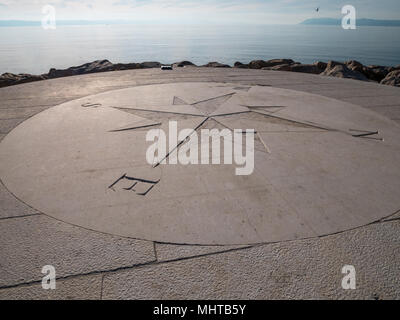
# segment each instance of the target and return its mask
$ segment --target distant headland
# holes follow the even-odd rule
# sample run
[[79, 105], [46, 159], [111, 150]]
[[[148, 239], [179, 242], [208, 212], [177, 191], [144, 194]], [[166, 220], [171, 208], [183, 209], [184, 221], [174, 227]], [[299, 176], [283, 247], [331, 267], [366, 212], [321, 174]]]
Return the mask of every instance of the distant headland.
[[[396, 27], [400, 27], [400, 20], [385, 20], [367, 19], [363, 18], [361, 19], [357, 19], [357, 25], [360, 26], [375, 26]], [[308, 19], [300, 23], [300, 24], [305, 25], [341, 25], [342, 21], [341, 19], [329, 18], [311, 18], [313, 19]]]

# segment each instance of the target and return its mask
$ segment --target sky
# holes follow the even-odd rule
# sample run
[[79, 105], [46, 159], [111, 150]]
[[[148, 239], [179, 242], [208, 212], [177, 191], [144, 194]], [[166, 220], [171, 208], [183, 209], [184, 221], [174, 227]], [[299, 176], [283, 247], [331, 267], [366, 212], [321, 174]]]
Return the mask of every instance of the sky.
[[[51, 5], [55, 7], [57, 20], [128, 20], [134, 23], [147, 23], [210, 24], [297, 24], [308, 18], [328, 17], [337, 18], [342, 18], [341, 10], [342, 6], [350, 4], [356, 8], [357, 18], [392, 19], [400, 19], [400, 0], [394, 0], [290, 0], [0, 0], [0, 20], [32, 20], [39, 21], [43, 18], [42, 9], [44, 5]], [[316, 12], [316, 7], [320, 7], [320, 11]]]

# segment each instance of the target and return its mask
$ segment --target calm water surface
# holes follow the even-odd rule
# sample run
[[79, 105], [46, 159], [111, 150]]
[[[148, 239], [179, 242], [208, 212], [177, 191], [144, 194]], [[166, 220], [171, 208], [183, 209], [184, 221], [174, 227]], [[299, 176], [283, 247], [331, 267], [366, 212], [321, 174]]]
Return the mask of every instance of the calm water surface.
[[163, 63], [170, 63], [183, 60], [189, 60], [197, 64], [203, 64], [213, 60], [231, 64], [237, 61], [246, 62], [255, 59], [290, 58], [305, 63], [310, 63], [317, 60], [327, 61], [332, 59], [341, 61], [355, 59], [365, 64], [396, 65], [400, 64], [400, 28], [384, 27], [360, 27], [356, 30], [344, 30], [339, 26], [307, 26], [301, 25], [269, 26], [199, 26], [95, 25], [84, 26], [58, 26], [56, 30], [44, 30], [39, 27], [0, 27], [0, 72], [29, 73], [39, 74], [47, 72], [51, 67], [64, 68], [99, 59], [107, 59], [113, 62], [128, 62], [159, 61]]

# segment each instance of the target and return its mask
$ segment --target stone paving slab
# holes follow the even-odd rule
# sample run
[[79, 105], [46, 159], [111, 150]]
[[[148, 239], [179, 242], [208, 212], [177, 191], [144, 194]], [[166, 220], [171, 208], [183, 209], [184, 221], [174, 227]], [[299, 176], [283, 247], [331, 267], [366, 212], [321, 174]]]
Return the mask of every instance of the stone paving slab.
[[178, 245], [159, 243], [155, 243], [155, 247], [157, 259], [157, 261], [170, 261], [179, 259], [212, 254], [219, 253], [246, 248], [250, 248], [251, 246], [242, 245], [240, 246], [202, 246], [182, 245]]
[[0, 289], [0, 300], [79, 300], [97, 300], [101, 299], [102, 274], [95, 274], [97, 275], [82, 276], [56, 281], [56, 290], [44, 290], [41, 285], [41, 283], [37, 283], [30, 285], [24, 285], [10, 288]]
[[20, 99], [8, 99], [0, 100], [0, 109], [11, 109], [9, 108], [17, 109], [22, 108], [22, 109], [34, 107], [38, 108], [39, 107], [44, 107], [42, 108], [50, 107], [81, 97], [81, 96], [56, 97], [47, 97], [44, 95], [40, 97], [31, 97]]
[[0, 220], [0, 250], [1, 254], [0, 287], [17, 285], [41, 280], [43, 276], [40, 271], [44, 265], [54, 265], [58, 277], [63, 277], [117, 269], [155, 261], [154, 247], [152, 242], [124, 239], [79, 228], [42, 215]]
[[387, 97], [387, 96], [400, 98], [400, 91], [397, 87], [394, 91], [389, 87], [376, 87], [372, 88], [368, 86], [355, 86], [349, 85], [345, 83], [335, 84], [334, 85], [328, 84], [314, 85], [316, 84], [304, 84], [300, 85], [296, 84], [288, 85], [279, 85], [279, 87], [297, 90], [304, 91], [338, 99], [346, 100], [349, 99], [354, 99], [348, 102], [356, 102], [359, 97], [363, 101], [370, 97], [374, 97], [374, 101], [379, 100], [380, 97]]
[[[317, 239], [286, 242], [261, 246], [220, 254], [165, 263], [160, 263], [105, 275], [103, 286], [103, 298], [108, 299], [283, 299], [392, 299], [400, 296], [400, 269], [392, 260], [393, 256], [400, 255], [400, 221], [393, 221], [360, 228], [352, 231]], [[354, 265], [357, 273], [357, 290], [346, 291], [341, 288], [342, 274], [342, 267], [348, 264]]]
[[400, 219], [400, 209], [399, 211], [388, 217], [382, 220], [385, 221], [389, 221], [393, 220]]
[[149, 70], [132, 70], [93, 74], [55, 79], [24, 84], [0, 89], [2, 100], [0, 106], [4, 106], [12, 100], [17, 100], [21, 102], [27, 102], [33, 98], [37, 101], [41, 99], [42, 104], [49, 98], [77, 97], [104, 91], [108, 89], [113, 89], [117, 87], [137, 85], [137, 81], [145, 82], [149, 80], [153, 82], [166, 81], [174, 82], [181, 80], [188, 82], [209, 81], [216, 77], [223, 77], [227, 81], [236, 81], [240, 80], [247, 81], [261, 80], [273, 82], [281, 80], [287, 83], [293, 82], [302, 83], [305, 81], [317, 83], [322, 83], [324, 79], [311, 75], [303, 74], [300, 80], [298, 74], [288, 73], [281, 73], [258, 70], [245, 70], [229, 69], [223, 70], [207, 68], [192, 68], [191, 70], [187, 69], [177, 70], [166, 72], [155, 69]]
[[[0, 201], [4, 201], [6, 218], [0, 221], [0, 286], [11, 287], [1, 289], [0, 297], [33, 299], [38, 296], [46, 299], [45, 294], [34, 289], [36, 284], [25, 284], [42, 279], [41, 269], [47, 257], [55, 261], [58, 276], [70, 278], [58, 280], [59, 289], [51, 299], [84, 298], [99, 298], [99, 271], [132, 268], [105, 274], [103, 298], [191, 298], [224, 298], [228, 297], [265, 298], [287, 297], [299, 299], [313, 297], [371, 299], [392, 297], [399, 298], [399, 229], [397, 220], [367, 226], [354, 230], [327, 237], [265, 245], [247, 249], [232, 247], [231, 251], [220, 254], [226, 247], [180, 246], [156, 243], [155, 247], [159, 261], [179, 261], [156, 263], [153, 243], [119, 238], [94, 232], [66, 224], [41, 215], [21, 218], [12, 218], [12, 214], [21, 215], [26, 208], [21, 207], [22, 213], [13, 209], [13, 200], [0, 192]], [[400, 92], [398, 88], [353, 80], [297, 73], [240, 69], [182, 68], [169, 73], [153, 69], [124, 71], [94, 74], [29, 83], [0, 89], [0, 109], [4, 109], [5, 120], [11, 117], [10, 110], [20, 108], [24, 111], [15, 111], [18, 117], [32, 107], [45, 108], [84, 96], [115, 89], [152, 83], [214, 81], [282, 87], [329, 96], [336, 99], [351, 98], [355, 104], [371, 107], [374, 111], [389, 117], [394, 110], [392, 104]], [[344, 263], [352, 263], [356, 266], [359, 289], [353, 292], [343, 291], [340, 287], [341, 276], [340, 269]], [[0, 123], [3, 128], [11, 128], [12, 122]], [[399, 213], [386, 219], [391, 220], [400, 218]], [[0, 133], [0, 140], [4, 137], [5, 133]], [[141, 275], [144, 279], [138, 279], [135, 275]], [[149, 263], [149, 266], [135, 266]], [[377, 97], [370, 100], [371, 94]], [[396, 121], [400, 124], [400, 116]]]
[[[390, 145], [398, 142], [399, 130], [391, 132], [386, 127], [397, 127], [389, 121], [365, 109], [336, 100], [292, 90], [254, 86], [244, 90], [236, 84], [204, 83], [177, 83], [165, 85], [149, 85], [108, 92], [63, 104], [45, 111], [16, 128], [1, 144], [1, 176], [8, 189], [29, 205], [60, 220], [91, 229], [116, 235], [162, 242], [211, 245], [243, 244], [289, 240], [333, 233], [364, 225], [400, 209], [398, 194], [399, 190], [398, 149], [390, 149]], [[110, 130], [130, 126], [143, 118], [116, 109], [116, 107], [201, 115], [228, 114], [223, 121], [229, 128], [254, 128], [273, 152], [269, 155], [260, 151], [256, 156], [256, 173], [245, 179], [235, 178], [232, 167], [164, 166], [161, 180], [160, 168], [146, 173], [142, 162], [146, 151], [145, 132], [110, 134]], [[354, 128], [384, 130], [385, 144], [372, 144], [340, 132], [331, 133], [311, 132], [296, 133], [297, 127], [271, 120], [261, 114], [243, 115], [243, 106], [281, 105], [285, 107], [273, 115], [344, 131]], [[130, 192], [109, 190], [108, 186], [126, 172], [130, 176], [160, 182], [151, 194], [139, 198]], [[196, 128], [205, 121], [197, 117], [184, 124], [178, 128]], [[83, 108], [83, 102], [100, 103], [100, 108]], [[183, 101], [178, 105], [173, 104], [177, 96]], [[132, 161], [142, 166], [132, 169]], [[167, 119], [160, 117], [161, 121], [168, 124]]]
[[[366, 82], [356, 81], [349, 79], [340, 79], [316, 75], [258, 70], [224, 69], [218, 70], [210, 68], [195, 68], [185, 69], [178, 69], [171, 72], [164, 72], [156, 69], [148, 70], [133, 70], [94, 74], [74, 77], [62, 78], [31, 83], [10, 87], [0, 89], [0, 93], [3, 99], [0, 102], [0, 106], [10, 107], [11, 100], [17, 95], [18, 97], [17, 106], [28, 106], [32, 105], [31, 98], [35, 98], [36, 104], [47, 105], [46, 100], [55, 98], [62, 99], [62, 97], [78, 98], [77, 97], [100, 92], [122, 86], [130, 86], [138, 84], [153, 83], [173, 82], [178, 80], [189, 81], [227, 81], [234, 82], [239, 81], [243, 82], [262, 83], [277, 86], [288, 86], [293, 85], [306, 86], [312, 83], [315, 90], [320, 90], [318, 87], [326, 88], [328, 86], [340, 86], [347, 87], [350, 92], [352, 88], [375, 88], [381, 92], [400, 91], [388, 86], [384, 86]], [[39, 90], [41, 94], [39, 98], [37, 94]]]
[[32, 116], [48, 108], [49, 107], [26, 107], [24, 108], [1, 108], [0, 111], [0, 119], [4, 120], [9, 119], [16, 119], [27, 118]]
[[400, 101], [398, 106], [385, 106], [369, 107], [369, 109], [381, 114], [391, 119], [396, 120], [400, 119]]
[[352, 97], [341, 99], [343, 100], [352, 103], [357, 104], [364, 107], [368, 107], [389, 106], [398, 106], [400, 102], [400, 95], [384, 95], [386, 96], [362, 97]]
[[19, 200], [10, 193], [1, 182], [0, 184], [0, 220], [6, 218], [38, 214], [38, 211], [30, 207]]
[[10, 131], [21, 123], [26, 119], [24, 118], [20, 118], [16, 119], [5, 119], [7, 120], [0, 119], [0, 133], [2, 134], [6, 134], [10, 132]]

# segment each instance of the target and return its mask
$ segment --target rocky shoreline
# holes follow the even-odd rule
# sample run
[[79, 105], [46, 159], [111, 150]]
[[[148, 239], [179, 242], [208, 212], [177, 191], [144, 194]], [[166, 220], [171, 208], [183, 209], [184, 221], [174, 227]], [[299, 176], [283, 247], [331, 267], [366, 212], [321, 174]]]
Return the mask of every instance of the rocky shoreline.
[[[400, 65], [393, 67], [371, 65], [373, 66], [365, 66], [359, 62], [354, 60], [343, 62], [332, 61], [326, 62], [318, 61], [312, 64], [304, 64], [288, 59], [274, 59], [269, 61], [261, 60], [254, 60], [247, 64], [236, 62], [233, 68], [240, 68], [270, 70], [308, 73], [345, 78], [349, 78], [364, 81], [370, 81], [382, 84], [400, 87]], [[163, 64], [156, 62], [129, 63], [125, 64], [120, 63], [114, 64], [107, 60], [98, 60], [93, 62], [65, 69], [50, 69], [47, 74], [38, 75], [5, 73], [0, 76], [0, 87], [5, 87], [25, 83], [49, 79], [78, 75], [102, 72], [138, 69], [155, 68], [160, 68]], [[172, 68], [192, 67], [232, 68], [232, 66], [216, 62], [210, 62], [206, 65], [198, 66], [189, 61], [184, 61], [171, 64]]]

